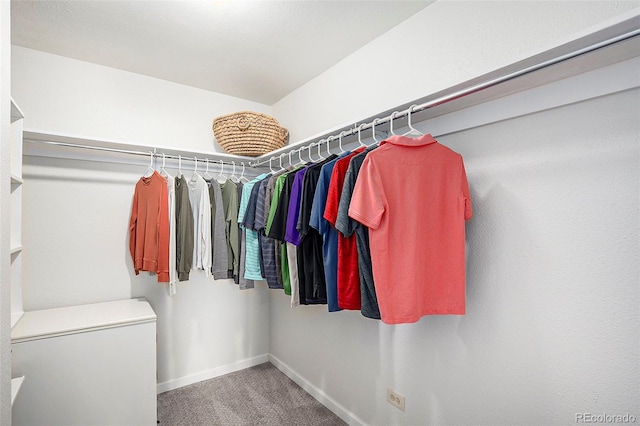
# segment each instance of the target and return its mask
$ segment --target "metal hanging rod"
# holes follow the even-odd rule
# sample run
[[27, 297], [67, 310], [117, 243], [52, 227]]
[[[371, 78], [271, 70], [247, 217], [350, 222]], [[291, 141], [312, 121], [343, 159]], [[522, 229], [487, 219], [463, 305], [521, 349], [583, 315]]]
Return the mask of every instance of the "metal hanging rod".
[[249, 164], [254, 167], [262, 166], [284, 156], [294, 152], [300, 153], [305, 150], [310, 151], [312, 147], [317, 146], [319, 152], [321, 144], [328, 143], [334, 140], [353, 135], [368, 129], [375, 133], [375, 126], [388, 122], [391, 123], [397, 119], [447, 103], [481, 91], [542, 69], [594, 51], [640, 35], [640, 28], [625, 33], [591, 45], [539, 63], [521, 69], [501, 76], [448, 94], [420, 104], [414, 104], [408, 108], [393, 112], [388, 115], [377, 117], [366, 123], [354, 123], [340, 131], [336, 131], [326, 134], [307, 144], [301, 145], [271, 156]]
[[[212, 160], [202, 154], [192, 153], [185, 153], [185, 155], [166, 154], [160, 149], [154, 147], [152, 151], [141, 151], [89, 145], [76, 144], [72, 143], [25, 138], [24, 140], [28, 142], [56, 146], [100, 151], [157, 158], [173, 159], [183, 161], [206, 161], [212, 164], [232, 166], [250, 166], [249, 161], [233, 161], [217, 159]], [[195, 155], [188, 155], [190, 154], [197, 154]]]

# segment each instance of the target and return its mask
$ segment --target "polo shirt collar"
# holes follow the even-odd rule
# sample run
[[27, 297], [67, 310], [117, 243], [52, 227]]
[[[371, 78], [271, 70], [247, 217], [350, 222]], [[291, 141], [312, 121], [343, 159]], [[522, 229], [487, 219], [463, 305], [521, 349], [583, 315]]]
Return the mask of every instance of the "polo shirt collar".
[[438, 142], [429, 134], [425, 134], [425, 135], [415, 138], [399, 135], [395, 135], [388, 138], [381, 142], [380, 145], [387, 143], [395, 145], [404, 146], [409, 146], [413, 147], [422, 146]]

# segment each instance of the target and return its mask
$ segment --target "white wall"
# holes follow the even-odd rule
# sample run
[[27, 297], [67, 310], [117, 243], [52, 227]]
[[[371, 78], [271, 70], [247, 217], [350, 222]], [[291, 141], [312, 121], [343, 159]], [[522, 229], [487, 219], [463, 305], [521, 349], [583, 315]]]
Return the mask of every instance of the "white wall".
[[257, 283], [254, 290], [241, 291], [231, 280], [215, 280], [205, 277], [203, 271], [193, 271], [188, 282], [180, 283], [176, 296], [168, 296], [165, 285], [158, 284], [155, 277], [145, 273], [135, 276], [128, 249], [128, 228], [134, 185], [145, 168], [141, 166], [34, 157], [26, 156], [24, 167], [24, 190], [23, 221], [24, 261], [23, 290], [25, 310], [30, 310], [139, 297], [146, 297], [158, 315], [158, 382], [163, 390], [255, 363], [264, 362], [269, 351], [269, 308], [268, 291], [264, 283]]
[[[463, 317], [427, 317], [415, 324], [389, 326], [362, 318], [358, 312], [327, 313], [324, 307], [290, 309], [284, 297], [271, 294], [271, 354], [275, 364], [352, 424], [573, 424], [577, 412], [633, 414], [640, 419], [638, 306], [639, 246], [639, 92], [605, 86], [637, 74], [637, 61], [603, 75], [600, 70], [584, 81], [582, 76], [554, 85], [422, 123], [422, 129], [445, 135], [438, 139], [464, 156], [476, 214], [467, 227], [468, 254], [467, 315]], [[528, 57], [638, 13], [638, 2], [446, 2], [437, 2], [401, 24], [274, 105], [274, 113], [296, 141], [409, 102]], [[405, 414], [385, 401], [387, 387], [407, 397]], [[492, 123], [462, 131], [466, 123]], [[585, 98], [574, 94], [601, 87]]]
[[14, 98], [25, 113], [25, 129], [69, 134], [83, 137], [144, 145], [174, 147], [202, 151], [223, 151], [214, 141], [212, 130], [212, 120], [217, 116], [243, 110], [250, 110], [270, 114], [272, 110], [269, 106], [170, 82], [21, 47], [12, 46], [12, 87]]
[[440, 91], [546, 50], [568, 41], [580, 34], [640, 6], [637, 1], [437, 1], [340, 62], [319, 76], [273, 105], [273, 114], [290, 132], [292, 143], [339, 126], [348, 125], [356, 121]]
[[[637, 60], [482, 105], [488, 124], [455, 132], [470, 117], [465, 110], [419, 124], [423, 131], [450, 133], [438, 140], [464, 156], [474, 207], [474, 216], [467, 225], [467, 315], [425, 317], [415, 324], [391, 326], [362, 317], [359, 312], [327, 313], [325, 307], [290, 308], [285, 296], [271, 294], [271, 355], [278, 366], [350, 422], [376, 425], [457, 424], [574, 424], [576, 413], [634, 414], [640, 420], [640, 372], [639, 289], [640, 227], [638, 213], [640, 206], [640, 86]], [[578, 78], [580, 87], [597, 87], [603, 81], [629, 80], [636, 89], [617, 89], [606, 95], [596, 92], [580, 101], [550, 108], [545, 103], [550, 97], [561, 103]], [[540, 110], [508, 119], [508, 106], [538, 99]], [[386, 402], [387, 387], [406, 397], [406, 412], [401, 412]]]
[[10, 181], [9, 177], [10, 157], [10, 116], [11, 80], [10, 53], [11, 49], [10, 40], [10, 2], [1, 1], [0, 6], [0, 424], [7, 425], [11, 424], [11, 358], [10, 341], [11, 319], [11, 294], [10, 269]]
[[[32, 157], [25, 156], [23, 213], [24, 270], [23, 295], [25, 310], [31, 310], [144, 296], [158, 314], [158, 378], [160, 391], [264, 361], [269, 351], [269, 303], [266, 286], [259, 282], [256, 289], [242, 292], [229, 280], [215, 281], [205, 278], [202, 272], [194, 272], [189, 282], [180, 284], [177, 296], [169, 297], [165, 288], [148, 275], [134, 276], [128, 249], [128, 224], [134, 187], [146, 166]], [[214, 151], [211, 121], [216, 115], [246, 109], [270, 113], [270, 107], [215, 93], [32, 50], [13, 46], [13, 90], [25, 115], [25, 128], [35, 130], [125, 142], [206, 151]]]

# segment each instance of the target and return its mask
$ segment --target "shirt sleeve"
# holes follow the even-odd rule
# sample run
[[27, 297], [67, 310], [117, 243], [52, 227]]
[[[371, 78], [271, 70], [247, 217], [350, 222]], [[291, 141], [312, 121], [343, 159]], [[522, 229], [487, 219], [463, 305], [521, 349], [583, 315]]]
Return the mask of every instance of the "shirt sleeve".
[[297, 223], [299, 214], [300, 192], [300, 186], [301, 180], [296, 176], [293, 183], [291, 191], [285, 226], [285, 241], [297, 246], [300, 244], [300, 237], [297, 228]]
[[328, 187], [325, 207], [323, 212], [323, 216], [334, 228], [336, 222], [341, 193], [341, 189], [340, 183], [341, 183], [339, 166], [336, 164], [332, 172]]
[[364, 161], [355, 185], [349, 209], [349, 216], [371, 229], [377, 229], [379, 226], [386, 209], [386, 199], [380, 175], [370, 154]]
[[272, 199], [266, 223], [265, 230], [265, 234], [269, 235], [272, 227], [277, 208], [282, 192], [285, 176], [281, 175], [276, 179], [276, 183], [272, 195]]
[[472, 205], [468, 183], [465, 169], [463, 161], [461, 157], [460, 167], [461, 171], [461, 190], [464, 203], [464, 216], [465, 220], [469, 220], [472, 216]]
[[247, 203], [243, 221], [242, 223], [244, 227], [248, 229], [255, 230], [256, 213], [257, 209], [257, 203], [258, 191], [260, 187], [260, 182], [257, 182], [252, 189]]
[[254, 221], [251, 228], [248, 228], [254, 230], [259, 231], [264, 229], [265, 209], [266, 187], [266, 182], [264, 185], [262, 184], [259, 185], [256, 197], [255, 204], [256, 204]]
[[285, 237], [286, 219], [290, 198], [290, 183], [285, 181], [276, 209], [272, 225], [268, 234], [269, 237], [285, 243]]
[[311, 228], [310, 225], [311, 210], [316, 187], [317, 183], [317, 179], [315, 179], [315, 170], [309, 170], [305, 175], [303, 185], [300, 209], [298, 222], [299, 228], [298, 228], [301, 238], [305, 237]]
[[348, 213], [351, 200], [356, 179], [353, 165], [353, 161], [347, 170], [338, 208], [338, 211], [335, 225], [336, 229], [346, 237], [351, 236], [355, 230], [356, 226], [356, 222], [349, 217]]
[[244, 217], [246, 212], [247, 204], [251, 192], [252, 186], [248, 184], [243, 187], [242, 194], [240, 201], [239, 211], [238, 216], [238, 224], [244, 228], [243, 220], [244, 222]]
[[[130, 231], [129, 240], [129, 246], [134, 268], [135, 270], [135, 254], [136, 240], [138, 208], [138, 190], [136, 185], [133, 200], [132, 209], [129, 226], [129, 233]], [[138, 270], [136, 269], [134, 274], [138, 275]]]
[[324, 170], [321, 170], [320, 177], [315, 191], [311, 209], [310, 226], [318, 231], [322, 234], [325, 230], [323, 225], [325, 221], [323, 217], [323, 214], [327, 197], [327, 187], [326, 174]]

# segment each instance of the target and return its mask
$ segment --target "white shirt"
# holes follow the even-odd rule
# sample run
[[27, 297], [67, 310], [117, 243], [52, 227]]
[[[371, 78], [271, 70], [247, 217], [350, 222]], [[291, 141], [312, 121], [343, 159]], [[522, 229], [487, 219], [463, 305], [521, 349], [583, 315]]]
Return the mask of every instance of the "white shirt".
[[175, 211], [175, 179], [162, 170], [161, 174], [167, 181], [168, 192], [170, 233], [169, 252], [169, 295], [176, 295], [176, 286], [178, 282], [176, 264], [176, 228], [175, 220], [176, 222]]
[[194, 218], [194, 246], [192, 270], [199, 269], [205, 270], [205, 276], [210, 276], [211, 272], [212, 257], [211, 238], [211, 208], [208, 187], [204, 179], [200, 176], [196, 174], [188, 180], [189, 198]]

